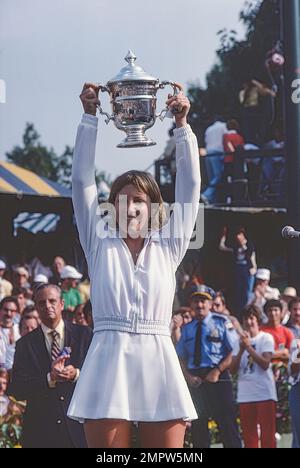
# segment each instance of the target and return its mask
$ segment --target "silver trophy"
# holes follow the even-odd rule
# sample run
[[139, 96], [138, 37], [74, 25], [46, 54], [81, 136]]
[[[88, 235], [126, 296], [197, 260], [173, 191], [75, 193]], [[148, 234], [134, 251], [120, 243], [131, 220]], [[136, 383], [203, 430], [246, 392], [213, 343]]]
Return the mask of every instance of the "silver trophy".
[[102, 110], [101, 106], [98, 106], [99, 112], [107, 117], [105, 121], [108, 124], [110, 120], [114, 121], [116, 127], [121, 130], [126, 132], [127, 136], [117, 147], [122, 148], [127, 148], [149, 146], [157, 144], [145, 135], [145, 131], [153, 126], [158, 117], [161, 121], [166, 117], [173, 117], [173, 113], [166, 108], [162, 110], [158, 115], [156, 112], [156, 94], [158, 89], [162, 89], [168, 85], [173, 86], [174, 96], [180, 88], [175, 82], [169, 81], [162, 81], [148, 74], [139, 66], [135, 64], [136, 57], [130, 49], [125, 59], [127, 63], [114, 78], [108, 81], [105, 86], [99, 85], [100, 91], [109, 93], [111, 99], [112, 111], [112, 116]]

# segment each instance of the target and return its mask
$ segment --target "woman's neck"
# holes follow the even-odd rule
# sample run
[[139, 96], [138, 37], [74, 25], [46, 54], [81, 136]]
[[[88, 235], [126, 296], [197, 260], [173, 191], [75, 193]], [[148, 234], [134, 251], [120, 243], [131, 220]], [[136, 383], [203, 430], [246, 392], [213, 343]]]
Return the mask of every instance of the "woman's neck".
[[128, 247], [130, 251], [138, 251], [142, 250], [144, 243], [144, 239], [143, 237], [139, 237], [135, 239], [132, 238], [128, 236], [124, 240]]

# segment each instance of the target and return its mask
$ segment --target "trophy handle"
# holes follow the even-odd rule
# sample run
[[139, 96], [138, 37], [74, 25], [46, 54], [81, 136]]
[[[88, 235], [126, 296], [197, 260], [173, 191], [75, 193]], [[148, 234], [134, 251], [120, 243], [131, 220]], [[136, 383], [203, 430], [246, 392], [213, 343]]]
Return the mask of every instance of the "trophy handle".
[[[163, 89], [166, 87], [165, 86], [169, 85], [173, 87], [173, 96], [177, 95], [182, 89], [182, 87], [176, 83], [172, 81], [164, 81], [159, 84], [159, 89]], [[175, 108], [172, 112], [168, 107], [166, 107], [158, 114], [155, 116], [158, 117], [162, 122], [165, 118], [165, 117], [169, 118], [173, 118], [176, 113], [176, 109]]]
[[[105, 119], [105, 123], [107, 124], [111, 121], [109, 120], [114, 120], [114, 115], [110, 115], [106, 112], [104, 112], [101, 106], [101, 104], [97, 105], [98, 110], [101, 115], [105, 115], [107, 118]], [[98, 84], [98, 87], [101, 92], [106, 92], [110, 93], [109, 89], [105, 86]]]

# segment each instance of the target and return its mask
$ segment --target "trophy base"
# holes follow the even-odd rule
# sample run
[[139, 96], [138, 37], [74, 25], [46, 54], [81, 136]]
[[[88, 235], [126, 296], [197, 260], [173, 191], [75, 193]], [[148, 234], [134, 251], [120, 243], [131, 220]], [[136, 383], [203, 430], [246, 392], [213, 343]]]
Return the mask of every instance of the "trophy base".
[[124, 148], [143, 147], [152, 146], [156, 145], [156, 142], [146, 137], [145, 132], [144, 134], [145, 129], [143, 128], [137, 127], [139, 128], [132, 128], [128, 131], [127, 132], [127, 136], [122, 142], [117, 145], [118, 148]]
[[126, 139], [116, 146], [119, 148], [127, 148], [142, 147], [153, 146], [157, 143], [149, 139], [146, 140], [148, 141], [140, 141], [142, 142], [136, 141], [137, 142], [131, 141], [127, 141], [127, 139]]

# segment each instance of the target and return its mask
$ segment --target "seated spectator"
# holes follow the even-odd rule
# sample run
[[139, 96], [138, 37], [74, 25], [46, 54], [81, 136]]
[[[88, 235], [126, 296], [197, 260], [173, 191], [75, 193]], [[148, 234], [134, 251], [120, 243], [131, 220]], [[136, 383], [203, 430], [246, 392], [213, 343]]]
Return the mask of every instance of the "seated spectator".
[[239, 146], [244, 146], [245, 142], [244, 138], [240, 135], [239, 130], [240, 130], [238, 122], [234, 119], [228, 120], [226, 126], [228, 131], [224, 135], [223, 140], [224, 152], [232, 154], [225, 154], [224, 159], [224, 170], [225, 176], [232, 176], [232, 164], [234, 160], [234, 154], [236, 150]]
[[22, 317], [25, 317], [34, 318], [38, 321], [39, 325], [41, 322], [38, 311], [37, 310], [35, 306], [36, 305], [28, 305], [30, 306], [26, 306], [23, 312]]
[[6, 394], [7, 386], [8, 388], [9, 378], [9, 374], [7, 370], [2, 368], [0, 368], [0, 418], [1, 418], [5, 417], [8, 413], [9, 412], [10, 400]]
[[268, 320], [264, 312], [264, 306], [267, 300], [276, 299], [274, 300], [279, 300], [280, 294], [279, 290], [276, 288], [272, 288], [270, 285], [271, 271], [265, 268], [259, 268], [257, 271], [255, 281], [254, 290], [249, 299], [248, 304], [256, 305], [259, 309], [262, 315], [262, 322], [266, 323]]
[[80, 282], [77, 288], [79, 292], [83, 303], [86, 303], [90, 298], [90, 283], [87, 278], [84, 281]]
[[[280, 197], [282, 197], [284, 190], [285, 166], [285, 162], [284, 151], [283, 154], [279, 156], [271, 156], [263, 158], [262, 169], [263, 180], [261, 189], [264, 195], [276, 194]], [[274, 138], [266, 143], [262, 148], [267, 150], [271, 149], [275, 149], [284, 150], [284, 142], [283, 135], [281, 130], [277, 128], [274, 131]]]
[[24, 310], [26, 306], [32, 304], [32, 302], [28, 297], [28, 290], [25, 289], [27, 288], [19, 287], [14, 287], [12, 295], [17, 299], [19, 307], [19, 314], [14, 317], [14, 323], [19, 323], [21, 315], [22, 315]]
[[282, 294], [280, 296], [280, 300], [283, 306], [283, 312], [282, 325], [287, 325], [289, 321], [290, 317], [290, 315], [289, 304], [291, 300], [297, 297], [297, 292], [295, 288], [293, 287], [286, 287]]
[[219, 116], [215, 116], [211, 125], [206, 129], [205, 134], [206, 157], [205, 157], [207, 177], [208, 179], [208, 185], [201, 196], [204, 203], [215, 203], [217, 200], [217, 187], [220, 182], [221, 181], [224, 167], [224, 163], [223, 158], [224, 158], [223, 147], [223, 137], [226, 131], [226, 125]]
[[43, 274], [38, 274], [36, 275], [35, 275], [32, 282], [32, 286], [33, 290], [37, 287], [42, 284], [46, 284], [49, 283], [47, 276]]
[[268, 333], [260, 331], [261, 315], [257, 307], [250, 305], [243, 312], [243, 325], [244, 331], [239, 341], [234, 344], [232, 363], [230, 368], [232, 373], [238, 373], [238, 392], [237, 399], [239, 406], [242, 432], [245, 448], [259, 448], [259, 441], [258, 426], [260, 426], [261, 439], [260, 444], [261, 448], [276, 448], [275, 436], [276, 428], [276, 404], [277, 398], [275, 382], [270, 365], [271, 359], [274, 352], [274, 338]]
[[11, 370], [13, 365], [15, 350], [16, 341], [20, 338], [20, 335], [18, 325], [13, 323], [13, 317], [19, 312], [18, 303], [15, 297], [11, 296], [6, 296], [0, 303], [0, 336], [1, 334], [5, 345], [5, 359], [4, 366], [7, 370]]
[[83, 303], [82, 299], [77, 287], [78, 281], [82, 278], [82, 274], [77, 271], [75, 267], [67, 265], [61, 270], [61, 281], [62, 297], [64, 301], [64, 319], [68, 320], [73, 321], [74, 317], [74, 311], [76, 306]]
[[244, 146], [244, 151], [248, 152], [249, 156], [244, 159], [244, 170], [246, 173], [245, 178], [247, 181], [247, 192], [248, 198], [252, 201], [257, 200], [260, 194], [260, 190], [262, 170], [262, 159], [261, 155], [253, 157], [253, 152], [258, 150], [261, 148], [255, 144], [251, 142], [247, 142]]
[[19, 324], [19, 328], [21, 337], [22, 337], [26, 335], [37, 328], [38, 328], [39, 324], [38, 320], [34, 317], [26, 316], [22, 316]]
[[84, 309], [84, 304], [81, 304], [77, 305], [74, 311], [74, 323], [78, 324], [76, 325], [88, 326], [88, 323], [85, 317], [83, 309]]
[[30, 290], [29, 275], [29, 274], [28, 270], [24, 267], [20, 266], [15, 269], [14, 274], [14, 280], [13, 282], [14, 288], [25, 288], [26, 290]]
[[180, 339], [181, 335], [181, 331], [182, 327], [193, 320], [192, 316], [193, 312], [191, 308], [187, 307], [180, 307], [173, 315], [171, 323], [171, 334], [172, 340], [174, 344], [177, 344]]
[[92, 312], [92, 307], [91, 302], [89, 299], [84, 306], [83, 311], [84, 316], [87, 323], [89, 327], [90, 327], [93, 331], [94, 327]]
[[288, 328], [292, 331], [295, 338], [300, 339], [300, 298], [298, 297], [297, 297], [292, 299], [289, 303], [290, 319], [287, 325]]
[[64, 268], [66, 264], [65, 260], [61, 257], [60, 256], [56, 256], [53, 261], [52, 270], [53, 275], [49, 280], [50, 284], [54, 284], [59, 285], [61, 284], [61, 272], [63, 268]]
[[5, 273], [6, 269], [6, 263], [2, 260], [0, 258], [0, 300], [7, 296], [11, 296], [13, 287], [11, 283], [4, 278]]
[[235, 316], [231, 315], [229, 310], [227, 309], [225, 297], [222, 292], [218, 291], [214, 296], [213, 299], [212, 308], [212, 312], [223, 314], [228, 316], [228, 317], [232, 323], [236, 331], [239, 335], [243, 332], [242, 328], [238, 320]]

